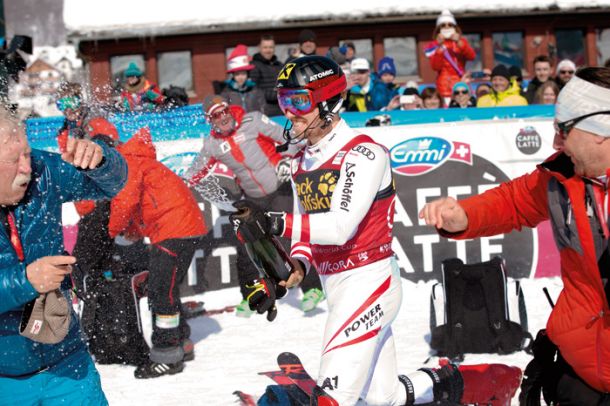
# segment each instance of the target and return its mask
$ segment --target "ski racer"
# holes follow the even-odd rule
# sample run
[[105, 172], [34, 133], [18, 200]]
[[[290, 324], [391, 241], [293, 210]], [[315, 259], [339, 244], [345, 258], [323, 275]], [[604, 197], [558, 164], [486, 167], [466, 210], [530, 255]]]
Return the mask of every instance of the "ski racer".
[[[245, 196], [267, 210], [288, 210], [292, 205], [292, 194], [290, 184], [290, 168], [286, 157], [292, 156], [302, 145], [294, 145], [282, 154], [276, 152], [276, 146], [283, 142], [281, 127], [272, 121], [265, 115], [257, 111], [246, 113], [241, 106], [229, 105], [227, 99], [219, 95], [211, 95], [204, 100], [204, 110], [206, 118], [211, 125], [210, 137], [205, 140], [202, 149], [185, 176], [189, 183], [193, 186], [202, 181], [211, 173], [218, 162], [223, 163], [235, 174], [238, 184]], [[236, 309], [236, 315], [248, 318], [252, 313], [246, 299], [247, 294], [246, 281], [258, 278], [258, 273], [251, 263], [241, 244], [237, 244], [238, 249], [237, 262], [238, 275], [243, 299]], [[303, 311], [313, 310], [324, 297], [318, 277], [313, 273], [302, 286], [303, 294], [301, 305]]]
[[[292, 143], [306, 138], [307, 145], [295, 158], [291, 164], [295, 198], [293, 213], [264, 213], [253, 203], [246, 201], [235, 203], [238, 209], [249, 208], [252, 217], [234, 225], [240, 235], [257, 235], [257, 231], [292, 238], [291, 260], [295, 269], [288, 280], [278, 283], [283, 287], [289, 288], [298, 284], [313, 263], [320, 275], [327, 296], [329, 312], [324, 334], [319, 374], [312, 404], [353, 405], [362, 400], [371, 405], [408, 405], [439, 401], [458, 402], [472, 399], [486, 385], [498, 376], [496, 388], [487, 395], [510, 400], [519, 384], [520, 370], [502, 365], [459, 367], [449, 364], [437, 369], [423, 369], [409, 375], [398, 376], [393, 334], [391, 326], [400, 308], [402, 295], [400, 273], [391, 248], [395, 197], [395, 190], [387, 149], [370, 138], [351, 129], [338, 113], [346, 90], [346, 78], [341, 68], [332, 60], [319, 56], [305, 56], [286, 64], [278, 77], [277, 83], [279, 104], [292, 126], [284, 135]], [[278, 287], [267, 277], [248, 283], [250, 304], [260, 313], [272, 310]]]

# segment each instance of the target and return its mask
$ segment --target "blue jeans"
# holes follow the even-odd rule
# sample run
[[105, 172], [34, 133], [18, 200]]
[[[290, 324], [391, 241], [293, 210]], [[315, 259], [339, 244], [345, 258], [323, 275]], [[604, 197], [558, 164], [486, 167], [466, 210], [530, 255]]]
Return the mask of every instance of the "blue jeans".
[[102, 389], [99, 375], [89, 353], [83, 348], [65, 358], [59, 363], [47, 370], [27, 377], [17, 378], [0, 377], [0, 405], [47, 406], [61, 405], [98, 406], [109, 405]]

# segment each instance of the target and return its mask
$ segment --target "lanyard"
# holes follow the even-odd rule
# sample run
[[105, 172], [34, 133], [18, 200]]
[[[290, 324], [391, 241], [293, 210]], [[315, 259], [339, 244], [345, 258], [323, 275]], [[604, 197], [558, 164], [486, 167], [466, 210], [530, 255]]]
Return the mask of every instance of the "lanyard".
[[610, 236], [610, 232], [608, 228], [608, 194], [605, 187], [599, 186], [601, 185], [594, 184], [593, 187], [595, 198], [595, 203], [597, 214], [605, 237], [607, 240]]
[[9, 239], [18, 257], [19, 261], [24, 262], [24, 252], [23, 248], [18, 232], [16, 225], [15, 218], [13, 212], [7, 209], [6, 214], [6, 219], [8, 224], [9, 234]]

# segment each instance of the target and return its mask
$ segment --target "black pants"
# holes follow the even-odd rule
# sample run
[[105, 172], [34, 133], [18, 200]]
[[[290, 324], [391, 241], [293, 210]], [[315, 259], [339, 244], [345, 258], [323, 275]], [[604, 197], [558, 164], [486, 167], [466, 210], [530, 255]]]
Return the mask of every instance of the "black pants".
[[556, 389], [557, 403], [561, 406], [610, 406], [610, 394], [597, 391], [584, 382], [564, 360], [560, 359], [557, 364], [562, 364], [563, 371], [557, 383], [557, 391]]
[[179, 325], [175, 327], [159, 327], [157, 317], [161, 315], [169, 316], [181, 313], [181, 305], [179, 287], [187, 272], [195, 251], [198, 247], [200, 237], [179, 239], [170, 239], [151, 245], [149, 268], [148, 293], [152, 311], [154, 316], [152, 342], [154, 347], [163, 348], [180, 346], [182, 341], [190, 336], [190, 328], [183, 317], [179, 316]]
[[[280, 185], [277, 191], [262, 198], [247, 198], [256, 204], [265, 211], [274, 211], [293, 212], [293, 195], [290, 182], [285, 182]], [[236, 260], [240, 290], [244, 299], [247, 294], [245, 288], [245, 284], [249, 281], [260, 278], [258, 272], [251, 262], [244, 246], [236, 240], [237, 252], [237, 256]], [[320, 280], [315, 268], [312, 267], [300, 285], [301, 290], [305, 292], [313, 288], [322, 289]], [[280, 241], [288, 253], [290, 252], [291, 244], [290, 240], [285, 238], [280, 238]]]

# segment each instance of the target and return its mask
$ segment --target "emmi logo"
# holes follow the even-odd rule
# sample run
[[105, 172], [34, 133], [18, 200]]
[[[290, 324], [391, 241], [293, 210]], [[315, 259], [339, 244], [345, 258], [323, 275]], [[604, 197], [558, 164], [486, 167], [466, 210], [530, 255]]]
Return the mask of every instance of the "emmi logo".
[[429, 172], [440, 166], [450, 157], [453, 148], [451, 143], [445, 139], [433, 137], [420, 137], [407, 140], [394, 146], [390, 151], [392, 170], [397, 173], [408, 176], [418, 176]]

